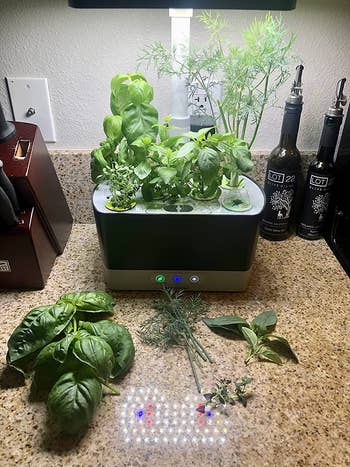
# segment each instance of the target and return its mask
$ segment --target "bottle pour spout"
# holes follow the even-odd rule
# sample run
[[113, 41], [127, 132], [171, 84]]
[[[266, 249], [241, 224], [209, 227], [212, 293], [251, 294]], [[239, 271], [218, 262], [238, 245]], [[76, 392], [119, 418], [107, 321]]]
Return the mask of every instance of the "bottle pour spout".
[[346, 80], [346, 78], [343, 78], [339, 80], [336, 87], [336, 95], [334, 104], [335, 108], [340, 108], [340, 106], [345, 106], [347, 101], [347, 97], [343, 93]]
[[328, 110], [326, 114], [326, 116], [343, 118], [343, 108], [346, 104], [347, 102], [347, 98], [344, 94], [344, 90], [346, 79], [347, 78], [342, 78], [337, 82], [336, 89], [335, 97], [332, 105]]
[[296, 68], [296, 73], [295, 77], [291, 91], [298, 96], [299, 95], [302, 93], [302, 75], [304, 68], [304, 66], [300, 64]]
[[296, 73], [295, 78], [292, 85], [291, 92], [288, 98], [287, 99], [287, 103], [296, 105], [300, 105], [303, 103], [302, 90], [302, 75], [304, 68], [304, 66], [300, 64], [296, 68]]

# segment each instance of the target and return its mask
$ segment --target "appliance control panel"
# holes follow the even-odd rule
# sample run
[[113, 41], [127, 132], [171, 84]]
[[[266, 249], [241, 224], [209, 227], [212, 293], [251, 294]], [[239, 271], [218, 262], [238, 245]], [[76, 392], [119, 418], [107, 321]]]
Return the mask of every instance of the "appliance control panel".
[[192, 291], [239, 291], [243, 290], [247, 287], [250, 274], [250, 269], [246, 271], [221, 271], [171, 270], [122, 270], [110, 269], [104, 268], [106, 284], [113, 290], [158, 290], [163, 286]]
[[200, 275], [191, 273], [159, 273], [154, 276], [154, 281], [159, 284], [163, 284], [168, 286], [177, 287], [175, 286], [183, 287], [190, 284], [194, 285], [200, 282]]

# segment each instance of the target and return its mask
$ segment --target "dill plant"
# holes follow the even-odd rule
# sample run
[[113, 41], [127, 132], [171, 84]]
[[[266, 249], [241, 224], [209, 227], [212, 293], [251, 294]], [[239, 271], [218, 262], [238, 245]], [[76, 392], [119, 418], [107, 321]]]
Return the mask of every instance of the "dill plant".
[[[264, 111], [269, 103], [273, 104], [276, 99], [276, 92], [279, 88], [289, 77], [289, 65], [294, 58], [291, 53], [291, 48], [296, 36], [287, 32], [281, 17], [273, 17], [270, 13], [262, 20], [254, 20], [250, 27], [243, 32], [243, 44], [240, 48], [232, 45], [227, 36], [229, 25], [219, 14], [214, 15], [206, 10], [198, 18], [208, 33], [208, 43], [203, 47], [191, 47], [190, 53], [179, 61], [176, 55], [176, 50], [168, 50], [161, 42], [156, 42], [144, 48], [139, 58], [139, 62], [154, 66], [157, 70], [159, 77], [164, 76], [179, 75], [187, 77], [190, 96], [199, 91], [204, 92], [208, 99], [211, 115], [217, 122], [221, 121], [226, 133], [231, 132], [235, 137], [245, 140], [249, 132], [248, 148], [252, 146], [256, 138]], [[214, 89], [216, 81], [221, 84], [222, 94], [221, 99], [216, 99]]]
[[156, 313], [142, 324], [138, 333], [143, 342], [164, 349], [171, 347], [180, 347], [186, 350], [198, 391], [201, 392], [201, 389], [197, 372], [197, 368], [202, 368], [202, 361], [212, 363], [212, 359], [198, 340], [193, 334], [193, 330], [196, 323], [199, 320], [208, 312], [207, 307], [202, 301], [198, 295], [193, 295], [186, 299], [183, 296], [183, 290], [170, 289], [163, 287], [164, 298], [156, 301], [153, 306]]

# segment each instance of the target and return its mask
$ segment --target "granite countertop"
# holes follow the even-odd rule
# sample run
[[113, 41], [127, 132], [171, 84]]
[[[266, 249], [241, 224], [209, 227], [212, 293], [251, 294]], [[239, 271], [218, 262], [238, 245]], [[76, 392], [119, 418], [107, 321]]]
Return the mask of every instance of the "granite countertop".
[[178, 349], [161, 352], [140, 343], [136, 333], [140, 323], [151, 314], [151, 305], [156, 293], [115, 293], [117, 300], [115, 319], [128, 327], [133, 335], [136, 347], [136, 360], [131, 371], [120, 384], [121, 397], [105, 395], [90, 430], [79, 442], [49, 434], [46, 428], [46, 406], [41, 403], [29, 403], [29, 387], [15, 386], [6, 376], [5, 363], [6, 343], [10, 333], [32, 307], [53, 302], [64, 292], [88, 289], [105, 289], [95, 225], [75, 225], [65, 253], [58, 258], [45, 289], [41, 291], [4, 293], [0, 295], [1, 321], [0, 465], [75, 466], [187, 466], [191, 465], [236, 466], [333, 466], [350, 465], [350, 362], [349, 317], [350, 295], [349, 280], [323, 241], [309, 242], [295, 237], [283, 242], [270, 242], [260, 239], [250, 285], [245, 293], [206, 293], [201, 295], [210, 305], [210, 316], [236, 313], [248, 319], [267, 309], [274, 309], [278, 316], [277, 332], [288, 339], [299, 356], [300, 364], [289, 362], [281, 366], [260, 362], [245, 366], [243, 361], [246, 347], [244, 342], [225, 339], [212, 333], [202, 323], [198, 324], [196, 334], [215, 359], [215, 363], [206, 368], [201, 377], [203, 385], [209, 388], [215, 377], [237, 378], [248, 374], [253, 377], [252, 389], [254, 396], [245, 408], [239, 405], [232, 408], [226, 442], [222, 445], [205, 443], [197, 447], [176, 446], [163, 443], [154, 446], [126, 444], [122, 435], [121, 412], [133, 387], [158, 388], [172, 401], [196, 391], [185, 353]]

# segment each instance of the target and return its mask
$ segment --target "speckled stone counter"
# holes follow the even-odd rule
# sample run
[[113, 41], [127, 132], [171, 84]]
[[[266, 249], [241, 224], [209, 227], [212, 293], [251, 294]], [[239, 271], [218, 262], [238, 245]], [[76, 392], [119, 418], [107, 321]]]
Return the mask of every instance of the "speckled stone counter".
[[7, 339], [14, 328], [33, 306], [54, 302], [63, 292], [90, 289], [104, 289], [100, 256], [94, 225], [76, 225], [64, 254], [58, 258], [45, 289], [41, 291], [0, 293], [1, 325], [0, 466], [7, 466], [163, 466], [337, 466], [350, 465], [350, 346], [349, 333], [350, 281], [323, 241], [308, 242], [296, 237], [277, 244], [260, 239], [250, 287], [245, 293], [217, 293], [203, 294], [203, 298], [210, 304], [210, 316], [236, 313], [248, 319], [265, 309], [275, 309], [278, 315], [277, 333], [288, 338], [300, 358], [300, 364], [287, 363], [282, 366], [260, 362], [252, 363], [246, 368], [243, 361], [246, 347], [244, 342], [224, 339], [212, 333], [202, 323], [198, 324], [196, 334], [216, 360], [201, 376], [202, 385], [209, 388], [215, 377], [238, 378], [247, 374], [253, 377], [252, 389], [254, 396], [245, 408], [238, 405], [232, 408], [229, 432], [224, 446], [177, 447], [164, 444], [150, 447], [126, 446], [121, 435], [120, 410], [131, 387], [146, 386], [168, 391], [175, 398], [182, 394], [194, 393], [194, 381], [184, 352], [177, 349], [161, 352], [140, 343], [136, 333], [140, 323], [151, 314], [151, 304], [157, 293], [116, 293], [117, 303], [114, 319], [128, 326], [133, 335], [136, 346], [136, 359], [132, 370], [120, 384], [121, 397], [105, 395], [93, 424], [85, 436], [77, 442], [50, 434], [46, 428], [46, 409], [44, 404], [28, 402], [28, 386], [14, 386], [15, 382], [7, 376], [4, 363]]

